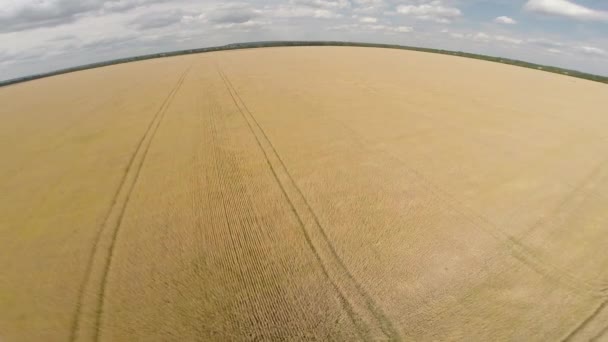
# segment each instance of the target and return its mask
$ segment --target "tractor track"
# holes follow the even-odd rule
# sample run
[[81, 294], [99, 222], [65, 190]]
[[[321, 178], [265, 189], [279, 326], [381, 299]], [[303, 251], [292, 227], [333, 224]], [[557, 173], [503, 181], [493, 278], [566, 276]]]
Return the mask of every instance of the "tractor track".
[[[99, 286], [99, 290], [90, 292], [97, 292], [97, 308], [93, 310], [95, 314], [92, 339], [96, 342], [99, 338], [99, 331], [107, 279], [119, 230], [127, 205], [140, 173], [152, 141], [166, 112], [183, 83], [191, 67], [188, 67], [182, 74], [175, 85], [164, 100], [145, 130], [129, 160], [118, 186], [113, 195], [110, 206], [94, 238], [94, 243], [88, 258], [84, 278], [79, 288], [77, 304], [73, 314], [69, 338], [70, 342], [79, 340], [79, 335], [83, 313], [83, 309], [87, 288]], [[102, 270], [101, 281], [98, 285], [92, 284], [92, 278], [94, 271], [95, 261], [100, 257], [99, 253], [107, 254]], [[112, 231], [109, 245], [106, 251], [101, 251], [100, 245], [104, 235], [108, 230]], [[115, 225], [110, 226], [111, 217], [118, 211], [118, 218]], [[128, 188], [123, 201], [119, 200], [125, 188]], [[141, 155], [140, 159], [136, 166], [136, 158]], [[129, 185], [129, 178], [133, 178]]]
[[[603, 300], [593, 312], [579, 323], [562, 341], [563, 342], [571, 341], [575, 337], [585, 329], [604, 309], [608, 307], [608, 300]], [[607, 330], [607, 328], [604, 328], [595, 336], [589, 340], [596, 340], [600, 338]]]
[[[302, 211], [307, 216], [312, 217], [313, 225], [321, 238], [321, 244], [325, 246], [328, 255], [334, 260], [330, 261], [351, 287], [351, 292], [373, 318], [379, 330], [391, 341], [401, 340], [399, 333], [388, 318], [367, 292], [363, 288], [348, 269], [333, 245], [319, 219], [292, 177], [281, 158], [264, 131], [236, 90], [227, 76], [218, 65], [217, 70], [230, 94], [235, 105], [243, 116], [263, 153], [270, 169], [300, 226], [309, 247], [312, 251], [324, 274], [336, 291], [345, 310], [355, 325], [361, 332], [366, 334], [365, 340], [373, 339], [369, 334], [370, 327], [358, 317], [353, 306], [344, 292], [340, 287], [337, 281], [333, 280], [328, 266], [315, 244], [311, 235], [304, 222]], [[290, 196], [286, 186], [279, 176], [278, 169], [286, 176], [295, 193]], [[298, 210], [293, 197], [298, 199], [305, 205]], [[271, 162], [269, 155], [273, 156], [278, 162], [276, 166]], [[265, 149], [263, 142], [270, 147]], [[348, 284], [339, 283], [344, 286]], [[255, 127], [259, 132], [257, 134]]]

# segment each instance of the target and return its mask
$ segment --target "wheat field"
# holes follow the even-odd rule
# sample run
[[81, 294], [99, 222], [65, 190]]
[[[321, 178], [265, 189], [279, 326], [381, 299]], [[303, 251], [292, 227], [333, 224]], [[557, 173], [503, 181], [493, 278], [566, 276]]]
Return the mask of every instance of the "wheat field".
[[295, 47], [227, 51], [143, 61], [77, 72], [0, 88], [0, 341], [234, 341], [323, 340], [344, 341], [511, 341], [608, 340], [608, 121], [606, 85], [544, 72], [464, 58], [409, 51], [350, 47]]

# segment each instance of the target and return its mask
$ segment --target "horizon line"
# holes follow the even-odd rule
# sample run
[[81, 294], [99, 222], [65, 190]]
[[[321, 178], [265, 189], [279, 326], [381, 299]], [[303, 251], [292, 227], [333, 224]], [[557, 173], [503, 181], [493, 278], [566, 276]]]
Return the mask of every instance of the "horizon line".
[[483, 60], [544, 71], [608, 84], [608, 76], [593, 74], [576, 70], [547, 65], [538, 64], [515, 59], [458, 51], [393, 44], [344, 41], [327, 41], [273, 40], [271, 41], [256, 41], [233, 43], [222, 45], [206, 47], [162, 52], [118, 58], [99, 62], [90, 63], [19, 77], [4, 80], [0, 80], [0, 87], [8, 86], [44, 78], [85, 70], [152, 59], [172, 57], [183, 55], [223, 51], [246, 49], [276, 47], [331, 46], [342, 46], [399, 49], [456, 56]]

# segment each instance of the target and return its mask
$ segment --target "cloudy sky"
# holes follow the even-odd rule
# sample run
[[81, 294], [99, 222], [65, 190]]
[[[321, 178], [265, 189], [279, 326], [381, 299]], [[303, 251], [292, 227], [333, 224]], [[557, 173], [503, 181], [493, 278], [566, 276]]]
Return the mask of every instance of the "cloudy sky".
[[0, 80], [110, 59], [174, 50], [219, 45], [236, 42], [267, 40], [338, 40], [389, 43], [456, 50], [514, 58], [544, 64], [559, 66], [608, 76], [608, 0], [286, 0], [256, 0], [252, 2], [177, 0], [0, 0]]

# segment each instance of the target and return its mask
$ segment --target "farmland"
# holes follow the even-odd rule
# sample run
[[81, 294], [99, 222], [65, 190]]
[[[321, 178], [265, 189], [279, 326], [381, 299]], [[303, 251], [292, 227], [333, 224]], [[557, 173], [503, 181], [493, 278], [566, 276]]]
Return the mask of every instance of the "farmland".
[[0, 88], [0, 329], [0, 341], [273, 340], [513, 340], [538, 341], [608, 339], [608, 141], [605, 84], [486, 61], [412, 51], [354, 47], [281, 47], [208, 53], [149, 60], [75, 72]]

